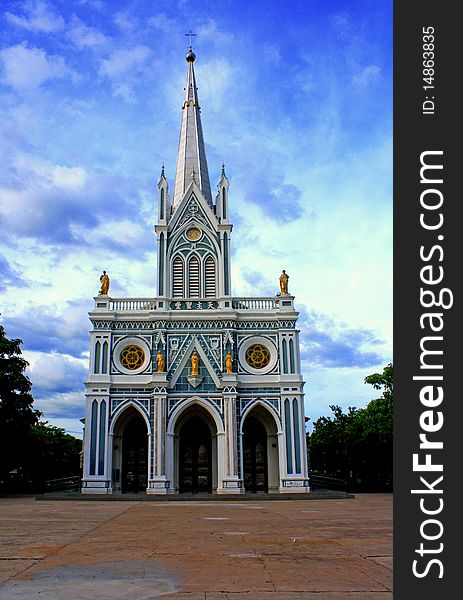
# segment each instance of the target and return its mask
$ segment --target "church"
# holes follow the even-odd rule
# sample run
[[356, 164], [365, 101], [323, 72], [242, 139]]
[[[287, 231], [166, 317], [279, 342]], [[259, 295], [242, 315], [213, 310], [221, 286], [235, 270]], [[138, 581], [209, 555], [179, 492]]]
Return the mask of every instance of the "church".
[[171, 194], [163, 167], [158, 184], [157, 237], [157, 296], [152, 298], [111, 298], [110, 281], [106, 271], [101, 277], [101, 289], [91, 313], [90, 364], [86, 387], [86, 405], [82, 494], [138, 493], [157, 494], [213, 493], [217, 494], [309, 492], [303, 390], [296, 313], [285, 270], [280, 275], [278, 292], [272, 297], [233, 297], [230, 265], [232, 224], [229, 219], [229, 184], [224, 167], [213, 199], [208, 171], [194, 67], [196, 57], [191, 47], [186, 55], [187, 71], [174, 187]]

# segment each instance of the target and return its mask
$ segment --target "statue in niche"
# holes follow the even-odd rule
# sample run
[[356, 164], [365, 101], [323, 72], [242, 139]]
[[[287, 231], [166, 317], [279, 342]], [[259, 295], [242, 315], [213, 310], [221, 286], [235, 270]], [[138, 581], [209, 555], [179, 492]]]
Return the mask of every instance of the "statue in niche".
[[164, 357], [160, 351], [158, 351], [157, 356], [157, 371], [160, 372], [164, 372], [165, 370], [165, 362]]
[[103, 274], [100, 276], [101, 288], [99, 292], [99, 295], [108, 295], [109, 288], [110, 284], [110, 279], [106, 272], [107, 271], [103, 271]]
[[194, 376], [199, 376], [199, 358], [196, 352], [195, 350], [191, 358], [191, 375]]
[[289, 277], [286, 272], [287, 271], [283, 270], [279, 278], [280, 290], [282, 295], [287, 295], [289, 294], [288, 289], [288, 283]]
[[233, 360], [230, 350], [227, 354], [225, 359], [226, 373], [232, 373], [233, 361]]

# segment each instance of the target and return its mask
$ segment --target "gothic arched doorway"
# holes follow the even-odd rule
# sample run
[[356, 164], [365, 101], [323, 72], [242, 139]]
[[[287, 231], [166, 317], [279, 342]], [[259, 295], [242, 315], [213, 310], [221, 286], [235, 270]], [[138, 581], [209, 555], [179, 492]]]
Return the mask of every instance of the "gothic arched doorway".
[[268, 492], [268, 472], [267, 449], [267, 433], [264, 426], [259, 419], [253, 416], [249, 416], [246, 420], [243, 429], [243, 456], [244, 486], [246, 491], [253, 492]]
[[259, 402], [245, 415], [242, 427], [242, 462], [244, 486], [246, 492], [275, 492], [280, 489], [279, 445], [278, 423], [275, 417], [268, 408]]
[[146, 492], [148, 477], [148, 445], [147, 424], [138, 410], [130, 407], [120, 415], [114, 431], [113, 460], [113, 489], [122, 491], [124, 493]]
[[190, 492], [192, 493], [205, 492], [212, 492], [212, 437], [210, 429], [208, 425], [200, 416], [193, 414], [182, 424], [179, 434], [179, 489], [180, 493]]

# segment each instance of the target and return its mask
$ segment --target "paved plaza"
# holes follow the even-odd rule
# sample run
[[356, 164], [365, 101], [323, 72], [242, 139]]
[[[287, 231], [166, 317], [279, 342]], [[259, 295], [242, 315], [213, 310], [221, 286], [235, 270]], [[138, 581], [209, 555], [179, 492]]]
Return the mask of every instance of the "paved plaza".
[[63, 600], [147, 600], [153, 598], [188, 600], [273, 600], [298, 599], [331, 600], [392, 600], [392, 496], [385, 494], [357, 495], [355, 499], [221, 502], [53, 501], [36, 501], [33, 497], [0, 498], [0, 600]]

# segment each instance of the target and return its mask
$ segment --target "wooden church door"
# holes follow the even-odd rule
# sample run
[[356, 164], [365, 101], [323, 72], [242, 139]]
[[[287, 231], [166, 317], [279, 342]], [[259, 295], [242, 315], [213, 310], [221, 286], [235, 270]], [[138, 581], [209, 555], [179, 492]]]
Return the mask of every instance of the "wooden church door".
[[179, 489], [180, 493], [187, 492], [195, 493], [212, 491], [212, 458], [211, 454], [212, 446], [212, 440], [210, 430], [204, 421], [196, 416], [192, 416], [183, 426], [180, 433], [179, 454]]
[[124, 429], [122, 441], [122, 492], [137, 493], [140, 491], [146, 491], [147, 485], [147, 470], [148, 466], [147, 457], [148, 452], [147, 441], [147, 430], [146, 425], [141, 416], [135, 415], [129, 422]]
[[267, 436], [266, 431], [261, 422], [256, 417], [248, 416], [243, 429], [243, 444], [244, 484], [245, 490], [251, 492], [268, 492]]

